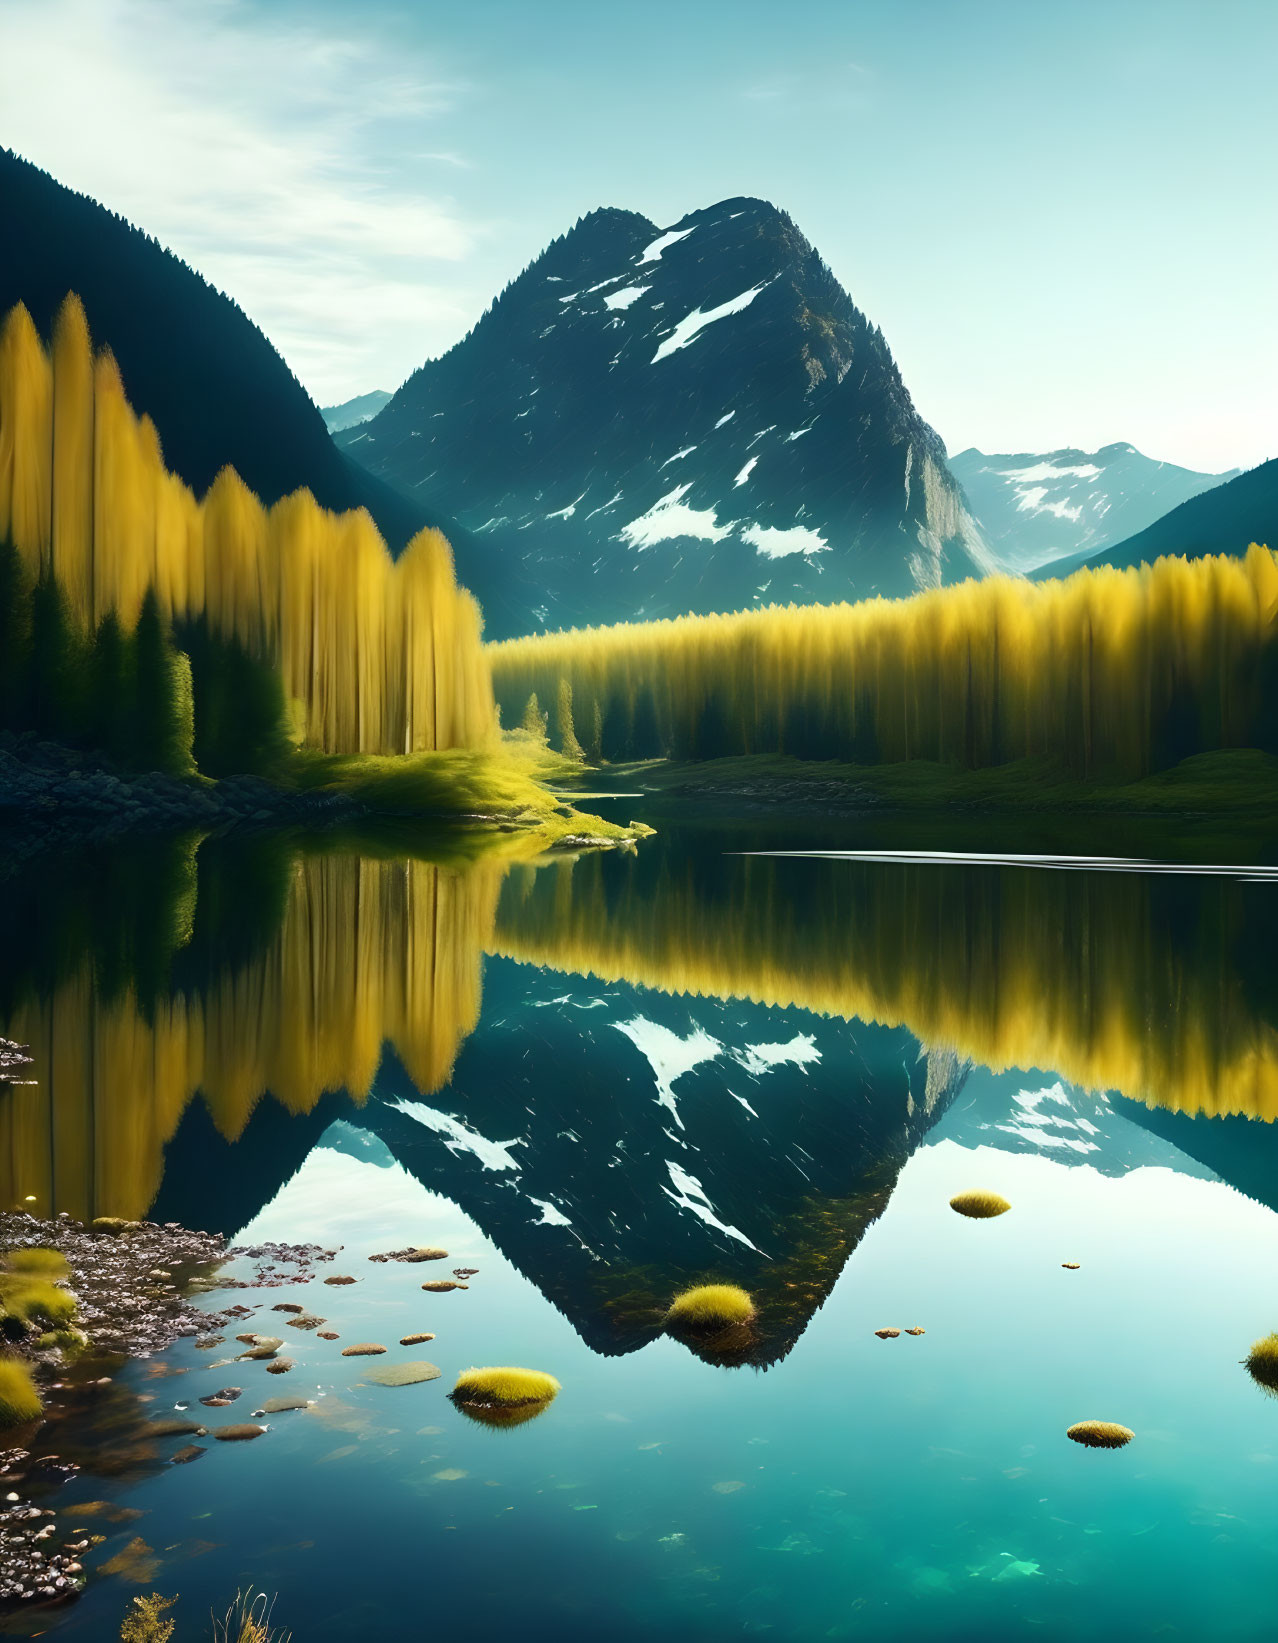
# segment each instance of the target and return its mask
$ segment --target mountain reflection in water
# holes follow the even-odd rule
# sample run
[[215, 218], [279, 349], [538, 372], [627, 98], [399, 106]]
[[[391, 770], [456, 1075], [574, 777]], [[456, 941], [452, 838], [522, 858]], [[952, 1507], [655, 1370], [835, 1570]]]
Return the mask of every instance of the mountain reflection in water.
[[[316, 851], [278, 841], [185, 843], [53, 863], [11, 887], [26, 945], [6, 952], [0, 972], [0, 1033], [32, 1045], [35, 1084], [0, 1093], [0, 1197], [44, 1211], [172, 1218], [234, 1233], [273, 1198], [336, 1118], [378, 1138], [416, 1178], [457, 1202], [602, 1353], [630, 1351], [656, 1335], [674, 1289], [710, 1279], [744, 1284], [759, 1303], [760, 1331], [737, 1355], [767, 1365], [791, 1348], [891, 1195], [902, 1166], [953, 1101], [971, 1066], [1041, 1068], [1084, 1088], [1117, 1091], [1157, 1109], [1157, 1132], [1222, 1175], [1255, 1178], [1273, 1133], [1242, 1121], [1278, 1111], [1277, 1001], [1265, 956], [1266, 889], [1221, 878], [1035, 872], [1027, 868], [754, 857], [675, 831], [630, 853], [520, 863], [503, 854], [443, 863], [368, 844]], [[1192, 1114], [1220, 1114], [1205, 1141]]]

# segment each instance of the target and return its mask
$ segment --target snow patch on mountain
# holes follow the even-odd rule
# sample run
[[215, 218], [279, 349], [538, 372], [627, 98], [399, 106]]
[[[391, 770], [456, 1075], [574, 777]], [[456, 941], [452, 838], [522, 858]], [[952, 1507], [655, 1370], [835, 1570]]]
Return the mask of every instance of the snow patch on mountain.
[[660, 260], [664, 251], [674, 244], [689, 236], [694, 230], [691, 228], [682, 230], [668, 230], [650, 243], [638, 259], [639, 265]]
[[628, 286], [605, 297], [604, 301], [607, 308], [614, 310], [624, 310], [628, 308], [649, 290], [650, 286]]
[[647, 512], [623, 527], [619, 535], [634, 547], [642, 550], [662, 541], [682, 537], [691, 537], [716, 543], [727, 537], [733, 528], [732, 524], [719, 526], [714, 509], [694, 509], [681, 500], [692, 487], [689, 483], [675, 488], [657, 501]]
[[769, 558], [781, 558], [796, 554], [808, 555], [829, 550], [829, 545], [818, 532], [810, 528], [797, 526], [786, 529], [759, 526], [751, 523], [742, 533], [745, 541], [756, 548], [759, 554]]
[[743, 312], [772, 281], [766, 281], [707, 311], [696, 308], [675, 326], [674, 330], [659, 346], [652, 360], [654, 365], [676, 351], [685, 347], [695, 340], [707, 326], [722, 319]]

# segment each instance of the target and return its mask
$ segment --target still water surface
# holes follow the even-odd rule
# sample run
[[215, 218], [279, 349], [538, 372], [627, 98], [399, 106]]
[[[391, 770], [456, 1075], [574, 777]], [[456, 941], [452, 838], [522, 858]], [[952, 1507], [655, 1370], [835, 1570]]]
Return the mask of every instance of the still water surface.
[[[296, 1369], [279, 1378], [187, 1343], [120, 1372], [108, 1400], [49, 1434], [87, 1463], [56, 1504], [104, 1500], [142, 1515], [100, 1529], [95, 1568], [140, 1538], [131, 1570], [98, 1577], [53, 1629], [68, 1640], [112, 1637], [133, 1591], [180, 1592], [178, 1637], [199, 1636], [241, 1583], [267, 1587], [299, 1643], [432, 1633], [451, 1638], [891, 1638], [1272, 1637], [1278, 1410], [1239, 1366], [1252, 1340], [1278, 1326], [1278, 1041], [1270, 885], [1224, 875], [1053, 873], [1025, 866], [746, 856], [747, 849], [845, 849], [847, 831], [800, 822], [750, 830], [669, 823], [637, 853], [545, 863], [378, 846], [208, 842], [52, 862], [6, 887], [30, 940], [0, 960], [0, 1031], [32, 1043], [38, 1084], [0, 1096], [0, 1197], [48, 1211], [180, 1219], [254, 1246], [270, 1240], [343, 1247], [330, 1267], [358, 1283], [217, 1291], [206, 1304], [258, 1307], [248, 1327], [286, 1334]], [[314, 1407], [271, 1417], [266, 1437], [168, 1465], [185, 1436], [138, 1445], [138, 1427], [229, 1383], [246, 1392], [209, 1424], [245, 1418], [269, 1395], [307, 1394]], [[564, 1391], [544, 1415], [511, 1431], [471, 1423], [445, 1397], [458, 1370], [511, 1362], [554, 1372]], [[661, 1313], [679, 1287], [708, 1279], [744, 1284], [760, 1308], [753, 1338], [700, 1353], [662, 1333]], [[422, 1266], [370, 1263], [368, 1255], [424, 1242], [477, 1272], [466, 1291], [424, 1295]], [[425, 1354], [443, 1378], [399, 1389], [368, 1383], [360, 1368]], [[1065, 1427], [1092, 1417], [1136, 1430], [1125, 1451], [1092, 1453], [1065, 1440]], [[1003, 1192], [1013, 1211], [987, 1223], [956, 1217], [947, 1200], [971, 1186]], [[325, 1314], [339, 1341], [280, 1327], [279, 1300]], [[385, 1342], [385, 1359], [342, 1359], [343, 1344]], [[927, 1333], [880, 1341], [874, 1329], [916, 1325]]]

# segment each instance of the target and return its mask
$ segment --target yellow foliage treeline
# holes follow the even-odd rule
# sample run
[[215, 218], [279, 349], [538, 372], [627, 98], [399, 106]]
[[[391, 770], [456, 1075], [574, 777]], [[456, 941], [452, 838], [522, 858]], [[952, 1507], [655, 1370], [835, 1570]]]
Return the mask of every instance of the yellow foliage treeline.
[[265, 508], [231, 468], [224, 468], [201, 501], [164, 464], [158, 432], [148, 416], [135, 417], [110, 350], [94, 353], [82, 304], [69, 294], [58, 315], [51, 353], [45, 348], [24, 305], [11, 309], [0, 333], [0, 541], [11, 538], [33, 577], [51, 574], [67, 595], [74, 618], [89, 632], [111, 611], [131, 630], [148, 588], [154, 587], [165, 620], [207, 619], [211, 631], [281, 668], [286, 694], [301, 704], [305, 740], [320, 749], [342, 752], [405, 753], [487, 745], [496, 734], [495, 713], [477, 603], [455, 580], [451, 549], [438, 530], [422, 530], [396, 562], [364, 509], [333, 515], [302, 489]]
[[1155, 875], [744, 858], [726, 880], [677, 862], [648, 875], [642, 854], [624, 873], [596, 857], [563, 864], [527, 879], [517, 873], [499, 907], [495, 952], [526, 962], [682, 994], [735, 998], [906, 1028], [932, 1050], [946, 1049], [998, 1071], [1013, 1067], [1051, 1071], [1091, 1090], [1109, 1090], [1176, 1111], [1278, 1119], [1278, 1030], [1263, 1009], [1264, 990], [1246, 976], [1247, 954], [1264, 956], [1271, 938], [1253, 886], [1216, 877], [1184, 880]]
[[1097, 568], [1042, 585], [1004, 577], [923, 592], [905, 600], [765, 609], [509, 639], [489, 647], [495, 686], [507, 723], [517, 722], [531, 692], [547, 703], [567, 681], [578, 727], [601, 714], [605, 757], [672, 755], [679, 758], [777, 752], [866, 763], [925, 759], [971, 767], [1051, 754], [1079, 773], [1137, 776], [1203, 748], [1257, 745], [1272, 712], [1274, 619], [1278, 606], [1278, 558], [1254, 544], [1244, 558], [1163, 559], [1137, 569]]
[[327, 853], [297, 861], [283, 924], [273, 945], [197, 993], [171, 995], [144, 1011], [132, 986], [115, 998], [101, 997], [88, 964], [48, 996], [20, 1007], [4, 1030], [32, 1048], [34, 1085], [14, 1087], [0, 1103], [0, 1203], [13, 1207], [33, 1195], [36, 1214], [143, 1216], [160, 1188], [164, 1150], [194, 1095], [201, 1094], [221, 1134], [237, 1139], [260, 1098], [268, 1092], [292, 1113], [305, 1113], [328, 1091], [345, 1090], [358, 1101], [367, 1095], [389, 1040], [417, 1088], [426, 1094], [446, 1082], [461, 1043], [479, 1021], [483, 948], [490, 939], [505, 861], [488, 861], [456, 873], [422, 861], [384, 861]]

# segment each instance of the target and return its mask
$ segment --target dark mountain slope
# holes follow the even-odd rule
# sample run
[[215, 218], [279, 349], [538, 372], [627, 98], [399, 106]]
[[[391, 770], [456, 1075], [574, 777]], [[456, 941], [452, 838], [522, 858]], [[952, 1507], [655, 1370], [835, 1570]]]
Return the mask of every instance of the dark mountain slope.
[[478, 534], [500, 538], [502, 575], [521, 574], [533, 593], [524, 628], [737, 608], [759, 602], [905, 593], [989, 566], [938, 436], [917, 414], [881, 333], [860, 312], [789, 217], [759, 200], [737, 199], [692, 214], [665, 233], [637, 213], [602, 209], [581, 220], [516, 279], [462, 343], [414, 373], [375, 419], [338, 437], [372, 471], [405, 488], [422, 487]]
[[4, 233], [0, 264], [0, 315], [21, 300], [46, 337], [68, 290], [81, 295], [95, 341], [109, 345], [117, 357], [133, 408], [149, 413], [158, 428], [168, 464], [201, 493], [222, 466], [229, 462], [266, 502], [304, 485], [329, 509], [366, 506], [395, 550], [425, 523], [450, 524], [381, 483], [335, 450], [318, 409], [265, 336], [238, 306], [148, 235], [87, 197], [76, 194], [13, 153], [0, 148], [0, 219]]
[[1182, 504], [1141, 532], [1086, 561], [1093, 565], [1134, 566], [1167, 555], [1182, 555], [1192, 558], [1214, 553], [1243, 554], [1252, 541], [1278, 549], [1278, 458], [1264, 463], [1228, 482]]

